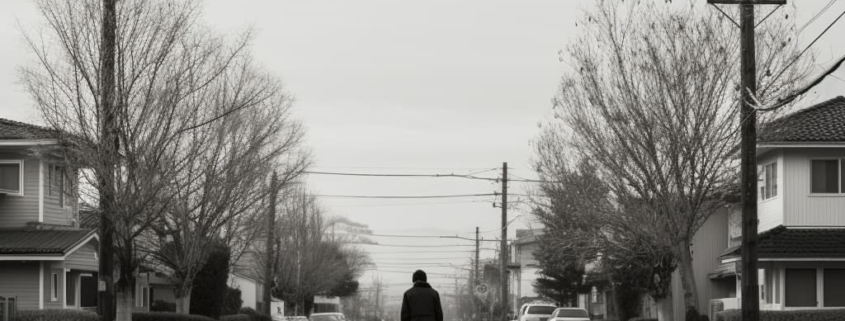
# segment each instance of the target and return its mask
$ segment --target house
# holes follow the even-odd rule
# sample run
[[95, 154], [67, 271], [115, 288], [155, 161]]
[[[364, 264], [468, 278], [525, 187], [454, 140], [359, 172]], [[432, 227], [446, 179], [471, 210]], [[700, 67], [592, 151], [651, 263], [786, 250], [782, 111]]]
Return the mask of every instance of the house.
[[0, 297], [16, 297], [18, 310], [69, 308], [95, 308], [97, 300], [98, 242], [97, 230], [79, 227], [77, 170], [67, 168], [56, 158], [61, 152], [56, 132], [42, 127], [0, 118]]
[[[761, 309], [782, 310], [817, 308], [845, 308], [845, 97], [840, 96], [776, 120], [761, 129], [757, 149], [759, 175], [758, 220], [758, 260]], [[735, 245], [727, 249], [719, 258], [723, 264], [741, 264], [741, 248]]]
[[[779, 310], [845, 308], [845, 97], [840, 96], [781, 118], [762, 127], [759, 131], [757, 149], [759, 177], [758, 184], [758, 278], [760, 289], [760, 307], [764, 310]], [[719, 310], [741, 308], [741, 211], [737, 203], [713, 215], [695, 235], [692, 246], [694, 270], [699, 292], [699, 312], [711, 314]], [[682, 319], [684, 306], [679, 276], [675, 273], [672, 282], [675, 319]], [[646, 311], [646, 315], [657, 315], [652, 311]]]

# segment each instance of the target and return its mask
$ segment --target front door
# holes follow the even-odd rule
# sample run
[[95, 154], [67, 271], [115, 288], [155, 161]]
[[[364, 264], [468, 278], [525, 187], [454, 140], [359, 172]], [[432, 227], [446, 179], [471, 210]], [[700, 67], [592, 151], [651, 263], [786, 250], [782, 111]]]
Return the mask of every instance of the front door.
[[98, 282], [98, 278], [96, 273], [82, 273], [80, 279], [80, 305], [82, 308], [91, 307], [97, 307]]

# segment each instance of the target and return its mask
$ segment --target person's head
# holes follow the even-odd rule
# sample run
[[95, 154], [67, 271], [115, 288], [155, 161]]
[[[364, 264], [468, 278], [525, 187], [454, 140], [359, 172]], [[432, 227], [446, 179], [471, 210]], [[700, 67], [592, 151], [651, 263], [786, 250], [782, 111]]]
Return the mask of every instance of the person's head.
[[418, 270], [414, 272], [412, 278], [412, 282], [416, 283], [417, 282], [427, 282], [427, 278], [426, 273], [422, 270]]

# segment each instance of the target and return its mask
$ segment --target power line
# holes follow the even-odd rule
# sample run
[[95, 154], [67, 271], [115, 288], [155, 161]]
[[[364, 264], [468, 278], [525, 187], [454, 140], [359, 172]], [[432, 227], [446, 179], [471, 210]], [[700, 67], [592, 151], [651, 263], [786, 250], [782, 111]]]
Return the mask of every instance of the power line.
[[483, 194], [462, 194], [440, 195], [339, 195], [317, 194], [312, 194], [313, 196], [331, 198], [353, 198], [376, 199], [415, 199], [438, 198], [454, 198], [477, 197], [494, 196], [497, 194], [491, 193], [485, 193]]
[[[361, 245], [369, 246], [373, 246], [394, 247], [403, 247], [426, 248], [436, 248], [465, 247], [475, 247], [475, 245], [464, 244], [442, 245], [414, 245], [392, 244], [367, 244], [365, 243]], [[354, 244], [356, 243], [351, 243]]]
[[[807, 92], [818, 84], [827, 76], [833, 73], [845, 60], [845, 56], [838, 60], [834, 65], [813, 81], [807, 86], [782, 98], [778, 99], [778, 102], [772, 106], [763, 108], [756, 108], [757, 111], [771, 111], [782, 107]], [[777, 79], [781, 76], [805, 53], [829, 30], [845, 15], [845, 11], [844, 11], [832, 22], [803, 50], [773, 78], [769, 85], [765, 88], [767, 89], [772, 86]]]
[[307, 174], [322, 175], [345, 176], [372, 177], [405, 177], [428, 178], [460, 178], [493, 181], [498, 181], [498, 179], [473, 176], [469, 174], [452, 174], [454, 173], [446, 174], [395, 174], [373, 173], [357, 173], [335, 172], [313, 171], [304, 171], [303, 173]]

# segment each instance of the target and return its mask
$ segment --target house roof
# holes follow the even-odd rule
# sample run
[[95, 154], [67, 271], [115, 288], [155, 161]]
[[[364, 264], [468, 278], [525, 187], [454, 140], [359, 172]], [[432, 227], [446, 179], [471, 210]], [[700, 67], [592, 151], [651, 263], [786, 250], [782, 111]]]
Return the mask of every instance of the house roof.
[[0, 139], [23, 139], [27, 140], [34, 139], [56, 139], [58, 136], [55, 131], [49, 128], [25, 123], [6, 119], [0, 118]]
[[[845, 229], [832, 229], [814, 228], [810, 229], [790, 228], [780, 226], [771, 230], [758, 234], [758, 254], [760, 258], [845, 258]], [[725, 251], [721, 257], [741, 256], [741, 246], [734, 246]]]
[[758, 142], [765, 143], [780, 143], [821, 142], [827, 143], [840, 142], [845, 142], [845, 97], [839, 96], [770, 122], [762, 127], [758, 136]]
[[49, 230], [37, 229], [26, 229], [22, 230], [0, 230], [0, 255], [9, 254], [19, 255], [36, 254], [43, 255], [47, 254], [52, 255], [64, 255], [76, 246], [90, 237], [95, 234], [95, 230], [89, 229], [53, 229]]

